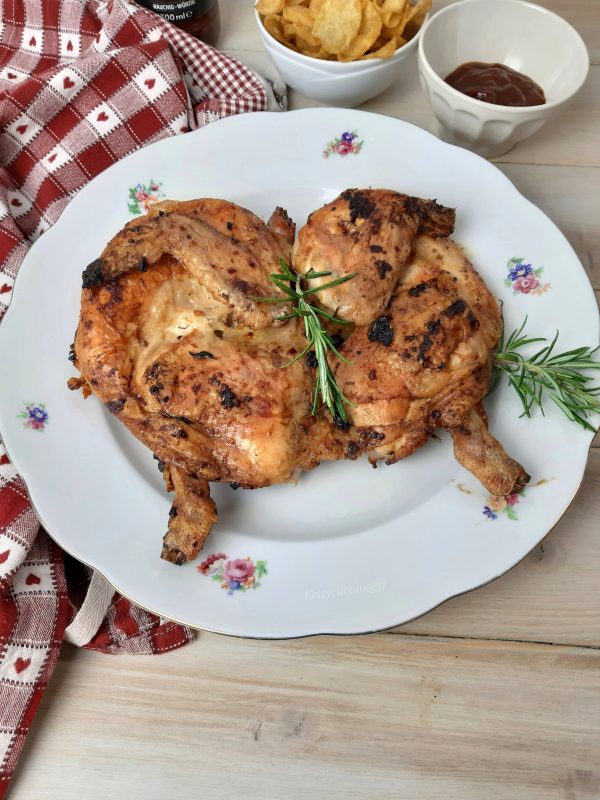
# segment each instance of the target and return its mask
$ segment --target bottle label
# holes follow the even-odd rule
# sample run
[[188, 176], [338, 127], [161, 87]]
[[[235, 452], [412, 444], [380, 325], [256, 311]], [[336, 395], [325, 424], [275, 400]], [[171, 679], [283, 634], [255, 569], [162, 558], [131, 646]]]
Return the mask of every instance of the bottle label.
[[212, 0], [136, 0], [139, 4], [153, 11], [166, 20], [172, 22], [181, 22], [194, 19], [207, 11], [212, 4]]

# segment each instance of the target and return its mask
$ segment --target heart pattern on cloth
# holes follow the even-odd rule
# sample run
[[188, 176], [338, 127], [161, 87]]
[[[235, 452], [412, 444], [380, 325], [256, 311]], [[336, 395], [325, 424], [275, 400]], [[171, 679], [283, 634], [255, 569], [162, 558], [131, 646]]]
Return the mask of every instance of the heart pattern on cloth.
[[[28, 245], [45, 232], [80, 186], [122, 157], [124, 149], [139, 149], [154, 139], [171, 136], [191, 119], [193, 128], [238, 112], [266, 110], [268, 97], [261, 81], [242, 65], [211, 48], [200, 46], [197, 40], [134, 2], [85, 2], [81, 0], [29, 0], [25, 2], [0, 2], [3, 50], [0, 59], [0, 75], [8, 92], [14, 93], [14, 113], [4, 120], [0, 146], [5, 213], [0, 222], [0, 241], [14, 249], [0, 253], [0, 315], [14, 295], [13, 278]], [[63, 553], [39, 528], [16, 471], [0, 449], [0, 609], [0, 671], [5, 679], [0, 695], [0, 796], [8, 785], [48, 678], [53, 671], [72, 610], [68, 596]], [[133, 606], [115, 594], [109, 611], [89, 647], [103, 652], [152, 653], [170, 651], [192, 640], [191, 631]], [[203, 102], [210, 103], [210, 112], [187, 97], [183, 76], [196, 73], [207, 89]], [[16, 571], [32, 546], [35, 560]], [[10, 710], [19, 702], [20, 713], [4, 714], [7, 696]], [[165, 40], [148, 48], [150, 31], [160, 38]], [[132, 94], [143, 101], [143, 112], [128, 99]], [[14, 525], [17, 537], [4, 533], [7, 523]], [[113, 199], [125, 208], [126, 196]], [[0, 368], [0, 394], [4, 377]], [[70, 168], [56, 170], [64, 162]], [[27, 44], [34, 35], [36, 46]]]
[[19, 656], [14, 663], [14, 668], [18, 675], [25, 670], [30, 666], [31, 662], [30, 658], [25, 659]]
[[149, 78], [144, 81], [144, 83], [147, 87], [147, 88], [151, 90], [155, 85], [156, 82], [154, 78]]
[[18, 208], [22, 206], [22, 202], [17, 198], [13, 198], [11, 201], [11, 205]]
[[37, 42], [35, 36], [32, 36], [29, 41], [29, 46], [34, 47], [36, 46]]

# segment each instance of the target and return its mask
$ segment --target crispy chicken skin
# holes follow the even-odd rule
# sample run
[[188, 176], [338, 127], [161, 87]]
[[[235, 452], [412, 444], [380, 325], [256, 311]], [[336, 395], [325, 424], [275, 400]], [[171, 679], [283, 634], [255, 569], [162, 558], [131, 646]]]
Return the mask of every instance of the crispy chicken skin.
[[[216, 517], [206, 480], [221, 480], [252, 488], [290, 480], [299, 464], [306, 465], [305, 438], [313, 420], [308, 410], [313, 378], [304, 359], [283, 370], [282, 365], [305, 346], [302, 326], [297, 319], [282, 325], [273, 320], [286, 306], [271, 306], [252, 299], [252, 295], [276, 294], [267, 274], [280, 257], [289, 262], [294, 227], [283, 211], [277, 210], [269, 227], [249, 212], [225, 201], [204, 200], [190, 203], [165, 203], [155, 206], [149, 219], [135, 220], [113, 239], [102, 254], [101, 274], [90, 278], [90, 267], [84, 274], [80, 319], [74, 343], [75, 363], [90, 390], [156, 455], [168, 485], [176, 494], [162, 556], [177, 563], [196, 556]], [[232, 286], [252, 275], [251, 289], [237, 286], [244, 303], [234, 304]]]
[[132, 270], [143, 270], [146, 265], [155, 263], [164, 255], [169, 255], [185, 266], [186, 271], [200, 282], [206, 293], [229, 309], [228, 321], [255, 329], [267, 327], [282, 313], [282, 307], [259, 302], [251, 298], [276, 294], [268, 278], [280, 256], [289, 261], [290, 244], [294, 234], [294, 226], [281, 209], [275, 209], [269, 229], [251, 212], [222, 200], [204, 199], [195, 201], [179, 202], [167, 201], [153, 206], [146, 217], [132, 220], [108, 244], [100, 258], [90, 264], [83, 275], [84, 289], [114, 279]]
[[310, 215], [306, 224], [300, 230], [294, 247], [293, 260], [296, 271], [302, 274], [326, 271], [332, 275], [308, 281], [311, 287], [355, 273], [352, 280], [319, 293], [319, 300], [327, 309], [343, 319], [364, 326], [384, 311], [409, 258], [412, 243], [417, 232], [426, 232], [433, 236], [447, 237], [452, 233], [454, 224], [454, 210], [442, 207], [435, 202], [407, 196], [390, 190], [346, 190], [333, 201]]
[[487, 416], [481, 404], [472, 408], [460, 427], [452, 431], [455, 458], [468, 470], [475, 475], [491, 494], [503, 496], [520, 491], [528, 483], [530, 477], [519, 463], [508, 456], [500, 444], [487, 430]]
[[356, 328], [344, 346], [343, 354], [351, 363], [337, 362], [335, 374], [339, 387], [353, 404], [348, 410], [350, 420], [357, 430], [376, 429], [385, 435], [371, 455], [371, 460], [383, 457], [390, 464], [405, 457], [427, 441], [435, 428], [452, 432], [456, 459], [473, 473], [491, 493], [505, 495], [522, 488], [529, 478], [521, 466], [508, 457], [500, 445], [487, 430], [487, 420], [481, 407], [490, 383], [493, 350], [500, 338], [500, 319], [497, 303], [462, 251], [454, 242], [421, 235], [416, 238], [411, 263], [398, 283], [385, 313], [373, 319], [370, 325]]
[[[253, 489], [292, 480], [299, 471], [314, 469], [322, 460], [354, 459], [367, 452], [371, 461], [397, 462], [425, 443], [437, 428], [451, 432], [456, 458], [494, 494], [506, 495], [523, 487], [529, 477], [489, 432], [482, 402], [489, 384], [493, 351], [501, 334], [497, 303], [460, 248], [450, 238], [455, 212], [430, 201], [378, 189], [348, 191], [310, 216], [294, 244], [295, 226], [283, 209], [277, 207], [267, 225], [252, 213], [225, 200], [169, 201], [155, 205], [146, 217], [130, 221], [84, 271], [80, 318], [74, 344], [74, 363], [82, 375], [68, 384], [95, 394], [129, 431], [153, 451], [168, 491], [175, 493], [161, 555], [176, 565], [196, 557], [218, 516], [207, 482], [222, 481]], [[330, 357], [338, 386], [349, 400], [347, 425], [324, 410], [310, 414], [316, 364], [306, 357], [282, 368], [307, 345], [301, 319], [277, 320], [291, 309], [288, 303], [268, 304], [257, 299], [278, 294], [269, 278], [280, 258], [304, 275], [311, 270], [332, 272], [314, 284], [355, 273], [353, 280], [315, 295], [325, 308], [349, 321], [342, 351], [349, 364]]]

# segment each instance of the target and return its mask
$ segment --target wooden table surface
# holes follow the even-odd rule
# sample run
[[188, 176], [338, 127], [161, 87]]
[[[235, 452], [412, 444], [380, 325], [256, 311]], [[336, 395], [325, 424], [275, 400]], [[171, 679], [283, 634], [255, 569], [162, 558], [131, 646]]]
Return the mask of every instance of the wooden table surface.
[[[415, 622], [387, 633], [358, 637], [324, 637], [278, 642], [244, 640], [203, 633], [189, 647], [158, 657], [110, 657], [65, 646], [25, 748], [10, 796], [14, 800], [221, 798], [293, 798], [437, 800], [596, 800], [600, 797], [600, 446], [591, 449], [587, 472], [578, 496], [550, 536], [515, 569], [489, 586], [453, 600]], [[600, 281], [600, 0], [541, 0], [575, 26], [586, 41], [593, 62], [588, 81], [567, 115], [496, 162], [520, 190], [549, 215], [570, 240], [589, 274], [598, 298]], [[223, 27], [220, 48], [269, 75], [272, 71], [256, 33], [251, 0], [221, 0]], [[399, 117], [431, 130], [434, 120], [418, 86], [416, 59], [402, 82], [364, 105], [365, 109]], [[290, 91], [291, 109], [314, 104]], [[434, 0], [435, 9], [448, 3]]]

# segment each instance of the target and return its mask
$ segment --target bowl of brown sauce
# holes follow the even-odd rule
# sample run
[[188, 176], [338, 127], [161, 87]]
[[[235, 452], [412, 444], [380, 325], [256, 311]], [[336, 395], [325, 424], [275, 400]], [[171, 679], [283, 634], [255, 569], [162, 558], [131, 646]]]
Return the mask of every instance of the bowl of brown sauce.
[[531, 136], [566, 107], [584, 83], [589, 70], [589, 55], [581, 37], [573, 27], [552, 11], [522, 0], [461, 0], [437, 12], [423, 27], [419, 44], [419, 71], [422, 86], [438, 123], [440, 136], [446, 141], [468, 148], [488, 158], [504, 154], [521, 141]]

